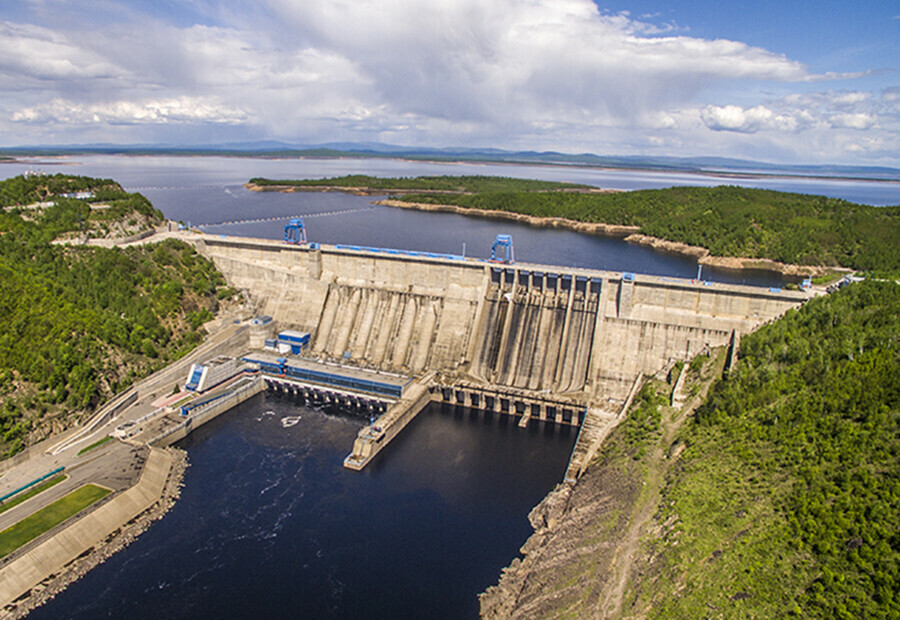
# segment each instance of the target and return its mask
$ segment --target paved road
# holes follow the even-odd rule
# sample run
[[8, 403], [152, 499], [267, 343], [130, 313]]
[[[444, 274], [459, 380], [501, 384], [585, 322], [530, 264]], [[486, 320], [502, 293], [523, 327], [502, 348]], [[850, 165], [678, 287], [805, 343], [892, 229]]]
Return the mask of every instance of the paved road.
[[246, 323], [239, 324], [222, 320], [215, 331], [203, 344], [190, 354], [135, 385], [122, 396], [126, 397], [132, 392], [138, 395], [134, 402], [111, 418], [105, 416], [123, 397], [115, 399], [102, 408], [81, 430], [61, 441], [48, 441], [44, 450], [7, 471], [0, 478], [0, 495], [10, 492], [63, 465], [69, 479], [0, 515], [0, 531], [85, 483], [92, 482], [120, 491], [132, 486], [138, 479], [149, 450], [146, 446], [136, 446], [114, 440], [79, 457], [78, 451], [110, 434], [115, 428], [127, 421], [133, 421], [155, 410], [152, 403], [160, 397], [171, 393], [174, 385], [185, 383], [190, 364], [213, 357], [213, 350], [223, 346], [215, 354], [239, 354], [244, 352]]
[[111, 441], [83, 455], [62, 472], [68, 477], [65, 481], [57, 484], [44, 492], [0, 514], [0, 532], [42, 507], [60, 498], [84, 484], [93, 483], [118, 491], [125, 490], [137, 482], [149, 450], [146, 446], [134, 446], [117, 441]]

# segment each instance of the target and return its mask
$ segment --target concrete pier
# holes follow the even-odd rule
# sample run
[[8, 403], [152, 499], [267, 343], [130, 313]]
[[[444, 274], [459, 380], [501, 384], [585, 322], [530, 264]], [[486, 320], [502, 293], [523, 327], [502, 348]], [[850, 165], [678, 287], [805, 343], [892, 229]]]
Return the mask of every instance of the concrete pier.
[[353, 446], [352, 452], [344, 459], [344, 466], [357, 471], [362, 469], [432, 401], [431, 382], [433, 377], [429, 374], [408, 388], [403, 397], [395, 403], [381, 416], [376, 419], [373, 424], [366, 426], [360, 430]]

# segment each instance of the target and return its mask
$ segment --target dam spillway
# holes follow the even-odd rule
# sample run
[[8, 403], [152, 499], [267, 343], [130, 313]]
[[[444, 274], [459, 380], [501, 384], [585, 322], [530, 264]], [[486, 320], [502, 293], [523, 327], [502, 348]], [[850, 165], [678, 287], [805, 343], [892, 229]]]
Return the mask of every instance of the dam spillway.
[[801, 292], [644, 275], [523, 263], [499, 264], [476, 259], [425, 256], [420, 253], [387, 253], [315, 244], [295, 245], [268, 240], [191, 234], [187, 238], [222, 271], [231, 285], [247, 291], [258, 312], [271, 315], [280, 326], [311, 333], [310, 353], [316, 359], [429, 379], [431, 399], [477, 406], [507, 400], [507, 411], [522, 415], [533, 410], [543, 419], [568, 419], [577, 424], [592, 416], [615, 419], [641, 376], [654, 374], [677, 360], [686, 360], [709, 348], [726, 344], [733, 335], [745, 334], [809, 298]]

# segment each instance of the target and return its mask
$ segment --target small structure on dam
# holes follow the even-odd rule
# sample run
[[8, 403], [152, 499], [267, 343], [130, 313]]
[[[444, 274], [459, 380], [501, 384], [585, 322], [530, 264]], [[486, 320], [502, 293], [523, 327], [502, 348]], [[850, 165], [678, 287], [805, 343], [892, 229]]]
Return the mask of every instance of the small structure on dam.
[[393, 374], [382, 373], [334, 364], [327, 364], [299, 358], [286, 358], [264, 353], [253, 353], [243, 357], [244, 361], [256, 365], [264, 375], [267, 381], [275, 383], [303, 385], [315, 389], [325, 389], [342, 391], [352, 395], [366, 395], [378, 398], [399, 399], [412, 381], [409, 377]]
[[[643, 377], [715, 346], [721, 346], [807, 300], [809, 293], [635, 274], [522, 263], [501, 263], [455, 256], [344, 246], [287, 244], [269, 240], [191, 235], [188, 239], [224, 273], [231, 284], [248, 292], [261, 313], [274, 317], [278, 324], [310, 335], [307, 356], [344, 367], [416, 378], [397, 400], [414, 409], [435, 400], [517, 415], [524, 425], [530, 418], [581, 426], [579, 443], [597, 444], [622, 416]], [[348, 464], [363, 464], [390, 438], [362, 430]], [[392, 420], [405, 426], [407, 414], [391, 416], [389, 407], [382, 429]]]
[[227, 381], [243, 371], [241, 361], [228, 356], [219, 356], [205, 362], [192, 364], [185, 387], [187, 391], [204, 392]]

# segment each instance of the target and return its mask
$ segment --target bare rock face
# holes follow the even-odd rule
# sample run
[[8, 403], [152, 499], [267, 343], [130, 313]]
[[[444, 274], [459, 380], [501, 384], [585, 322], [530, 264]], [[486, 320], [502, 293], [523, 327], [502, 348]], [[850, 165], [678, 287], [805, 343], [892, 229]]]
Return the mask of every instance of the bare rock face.
[[628, 524], [630, 509], [640, 492], [639, 484], [629, 474], [616, 467], [590, 467], [574, 486], [561, 484], [530, 512], [529, 519], [536, 531], [521, 548], [522, 558], [516, 558], [502, 572], [499, 582], [479, 596], [481, 617], [493, 619], [556, 617], [598, 617], [600, 593], [609, 579], [619, 543]]
[[561, 483], [542, 500], [529, 514], [529, 521], [535, 531], [540, 532], [554, 529], [567, 508], [572, 488], [570, 485]]

